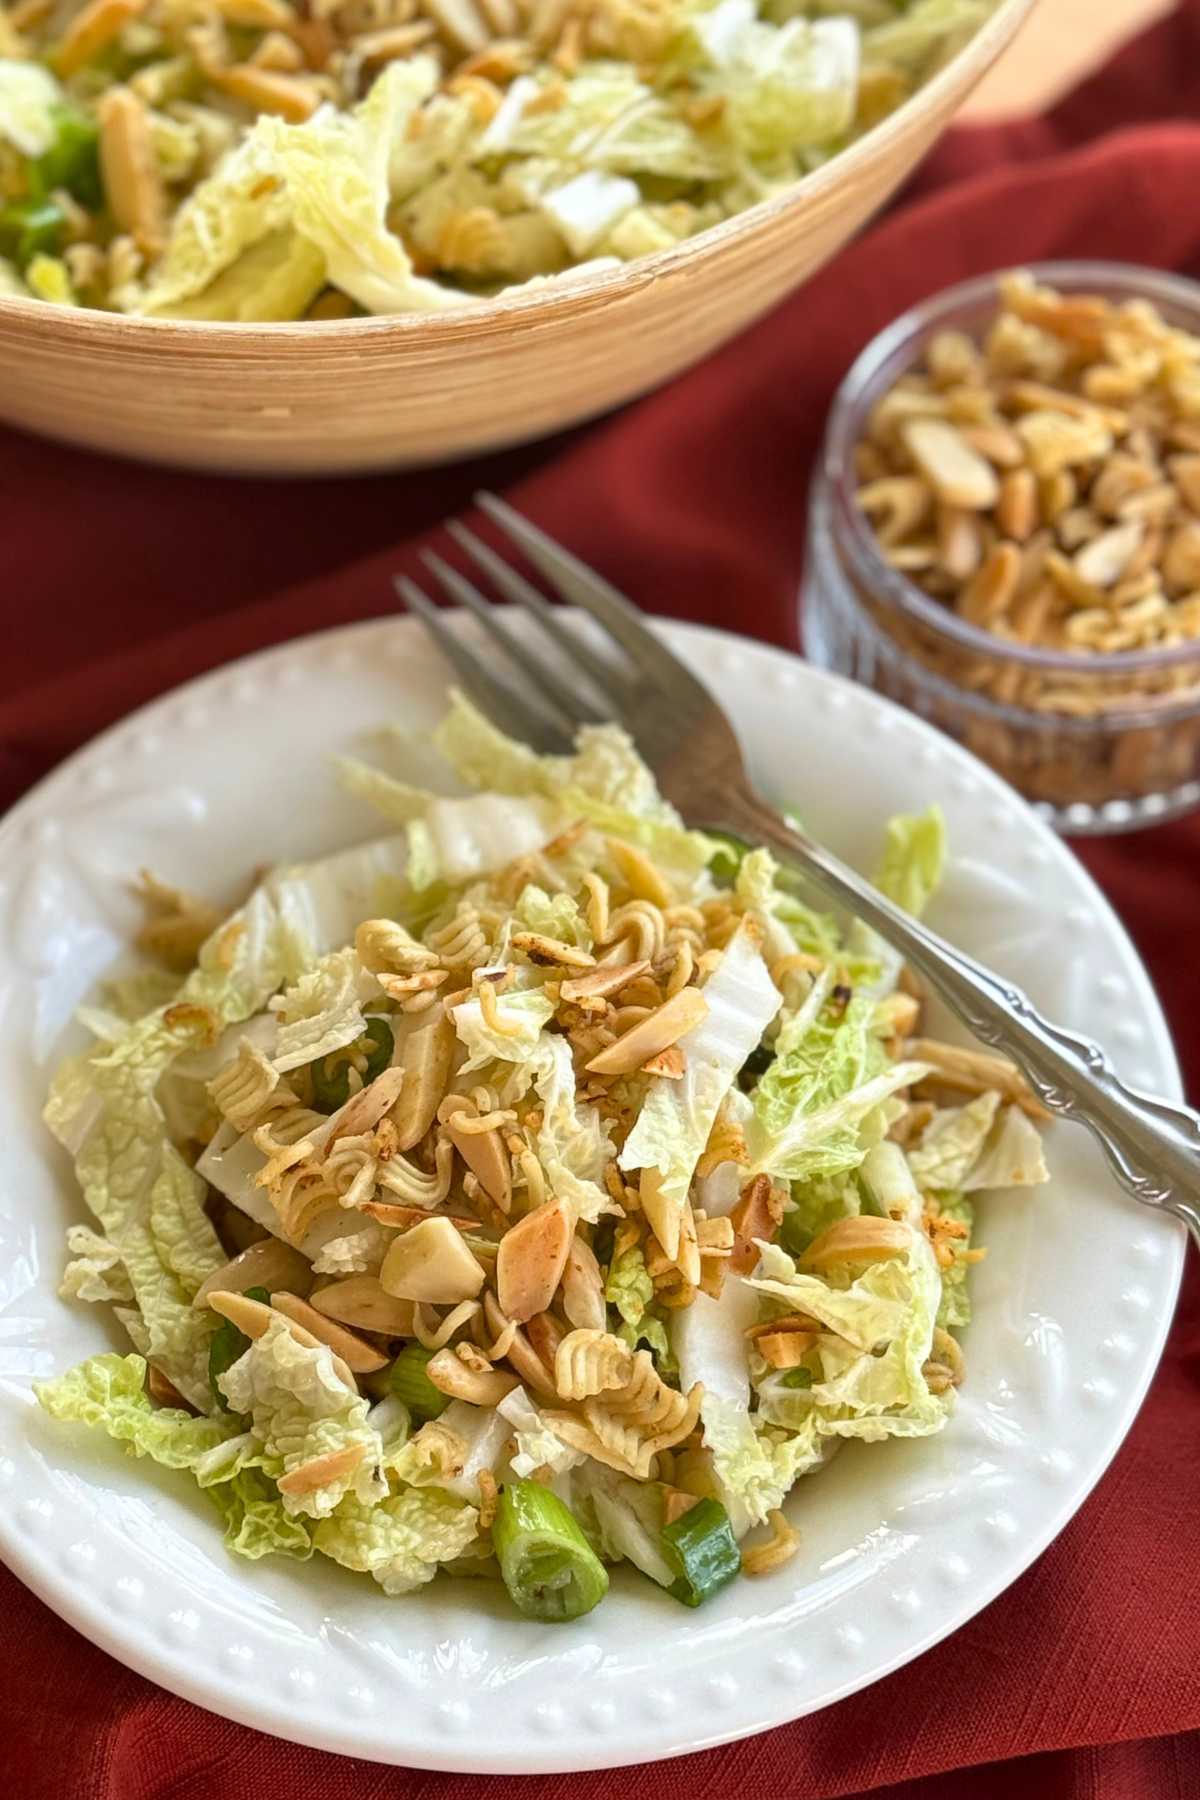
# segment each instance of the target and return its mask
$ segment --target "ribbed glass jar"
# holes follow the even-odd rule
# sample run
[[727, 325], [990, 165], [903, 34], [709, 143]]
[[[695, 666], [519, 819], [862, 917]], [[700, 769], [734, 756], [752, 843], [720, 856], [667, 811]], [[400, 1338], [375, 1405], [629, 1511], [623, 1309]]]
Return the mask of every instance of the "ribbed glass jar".
[[[807, 656], [897, 700], [962, 742], [1005, 777], [1065, 833], [1096, 834], [1128, 830], [1176, 815], [1200, 803], [1200, 641], [1164, 648], [1086, 655], [1040, 649], [1001, 639], [942, 605], [883, 560], [868, 520], [856, 503], [854, 455], [876, 403], [922, 356], [931, 336], [950, 329], [981, 339], [999, 307], [996, 277], [988, 275], [948, 290], [903, 316], [872, 342], [853, 365], [835, 400], [812, 492], [807, 562], [802, 590], [802, 630]], [[1034, 266], [1034, 278], [1063, 292], [1098, 294], [1116, 301], [1147, 299], [1172, 323], [1200, 335], [1200, 285], [1129, 264], [1070, 262]]]

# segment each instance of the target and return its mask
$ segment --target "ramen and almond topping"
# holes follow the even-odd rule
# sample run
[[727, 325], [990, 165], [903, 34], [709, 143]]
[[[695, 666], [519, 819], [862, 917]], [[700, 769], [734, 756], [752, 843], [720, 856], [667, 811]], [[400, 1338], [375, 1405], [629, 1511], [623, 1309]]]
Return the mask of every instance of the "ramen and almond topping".
[[[1147, 300], [1116, 303], [1099, 296], [1058, 293], [1017, 272], [1001, 280], [999, 311], [979, 342], [956, 330], [933, 335], [920, 361], [877, 403], [856, 454], [857, 497], [887, 562], [960, 617], [1006, 643], [1092, 658], [1118, 652], [1172, 647], [1200, 638], [1200, 339], [1168, 322]], [[1115, 694], [1110, 682], [1095, 691], [1093, 707], [1069, 705], [1034, 679], [1023, 693], [996, 692], [997, 698], [1069, 711], [1098, 710]]]

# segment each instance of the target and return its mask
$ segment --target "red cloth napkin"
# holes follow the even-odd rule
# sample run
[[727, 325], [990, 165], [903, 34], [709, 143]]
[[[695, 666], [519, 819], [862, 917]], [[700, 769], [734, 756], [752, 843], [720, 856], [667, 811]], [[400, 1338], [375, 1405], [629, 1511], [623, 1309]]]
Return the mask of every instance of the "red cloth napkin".
[[[419, 540], [482, 483], [500, 488], [648, 607], [795, 646], [806, 481], [832, 391], [857, 351], [900, 308], [966, 274], [1051, 256], [1103, 256], [1200, 273], [1199, 0], [1190, 0], [1042, 120], [953, 133], [888, 218], [768, 319], [671, 388], [582, 433], [463, 467], [351, 481], [269, 484], [150, 471], [0, 432], [0, 517], [6, 630], [0, 662], [0, 805], [100, 727], [166, 687], [230, 657], [303, 631], [392, 609], [391, 572], [412, 565]], [[1200, 1484], [1200, 1286], [1193, 1271], [1163, 1366], [1130, 1438], [1094, 1495], [1033, 1570], [968, 1626], [903, 1672], [817, 1716], [730, 1748], [644, 1770], [491, 1783], [512, 1800], [597, 1800], [614, 1791], [679, 1800], [737, 1792], [752, 1800], [823, 1800], [870, 1793], [880, 1800], [999, 1800], [1021, 1789], [1046, 1800], [1193, 1800], [1200, 1795], [1200, 1546], [1196, 1505]], [[373, 1767], [290, 1746], [218, 1720], [160, 1691], [89, 1646], [0, 1570], [0, 1710], [8, 1768], [6, 1789], [28, 1800], [296, 1800], [450, 1800], [466, 1787], [462, 1778]], [[1124, 916], [1164, 995], [1193, 1094], [1200, 1092], [1200, 964], [1193, 941], [1200, 896], [1200, 818], [1081, 851]]]

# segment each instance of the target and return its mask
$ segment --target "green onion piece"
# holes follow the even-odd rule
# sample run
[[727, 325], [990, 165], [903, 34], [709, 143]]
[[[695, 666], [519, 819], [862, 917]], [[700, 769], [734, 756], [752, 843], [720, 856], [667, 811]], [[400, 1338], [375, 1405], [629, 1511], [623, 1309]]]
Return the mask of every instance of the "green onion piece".
[[[218, 1377], [226, 1372], [249, 1348], [251, 1340], [229, 1320], [223, 1319], [210, 1341], [209, 1360], [209, 1378], [214, 1398], [223, 1410], [231, 1411], [229, 1403], [219, 1385]], [[246, 1290], [246, 1297], [266, 1304], [270, 1304], [270, 1294], [266, 1288], [256, 1286]]]
[[814, 1383], [813, 1371], [801, 1365], [784, 1372], [780, 1385], [784, 1388], [798, 1390], [806, 1390], [811, 1388]]
[[503, 1488], [492, 1529], [493, 1543], [506, 1587], [519, 1610], [528, 1617], [548, 1622], [570, 1621], [588, 1613], [608, 1591], [608, 1575], [569, 1509], [551, 1490], [532, 1480], [514, 1480]]
[[363, 1079], [365, 1084], [372, 1081], [391, 1065], [394, 1049], [394, 1036], [390, 1024], [381, 1017], [373, 1017], [367, 1020], [365, 1032], [357, 1044], [366, 1054], [367, 1064]]
[[103, 193], [99, 164], [99, 129], [95, 120], [71, 106], [59, 103], [51, 109], [55, 127], [55, 136], [49, 148], [29, 166], [30, 191], [40, 198], [47, 197], [54, 189], [65, 189], [86, 208], [96, 210], [103, 204]]
[[333, 1112], [339, 1110], [350, 1098], [350, 1059], [355, 1051], [361, 1051], [366, 1057], [366, 1066], [362, 1079], [365, 1086], [390, 1065], [394, 1047], [394, 1038], [390, 1025], [379, 1016], [367, 1021], [365, 1030], [353, 1043], [331, 1053], [314, 1064], [312, 1074], [314, 1107], [318, 1110]]
[[678, 1572], [678, 1577], [667, 1591], [688, 1606], [696, 1607], [740, 1573], [741, 1558], [726, 1509], [711, 1498], [703, 1498], [661, 1532], [662, 1549], [667, 1560]]
[[37, 254], [57, 255], [66, 225], [65, 215], [57, 205], [47, 200], [25, 200], [11, 203], [0, 209], [0, 253], [10, 256], [23, 271]]
[[449, 1403], [449, 1397], [436, 1387], [427, 1375], [427, 1366], [434, 1352], [413, 1341], [408, 1344], [396, 1357], [388, 1373], [389, 1391], [405, 1404], [414, 1417], [427, 1421], [438, 1417]]

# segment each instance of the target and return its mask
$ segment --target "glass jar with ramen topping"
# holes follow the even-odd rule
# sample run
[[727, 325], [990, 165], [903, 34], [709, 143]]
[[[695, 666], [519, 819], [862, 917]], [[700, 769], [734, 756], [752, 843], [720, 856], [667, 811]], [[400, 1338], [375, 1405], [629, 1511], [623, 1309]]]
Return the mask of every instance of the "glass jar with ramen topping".
[[1128, 265], [1074, 262], [1042, 265], [1016, 277], [987, 276], [950, 289], [898, 319], [863, 351], [836, 396], [812, 493], [801, 627], [809, 658], [887, 694], [961, 741], [1012, 783], [1064, 832], [1094, 834], [1127, 830], [1178, 814], [1200, 803], [1200, 285]]

